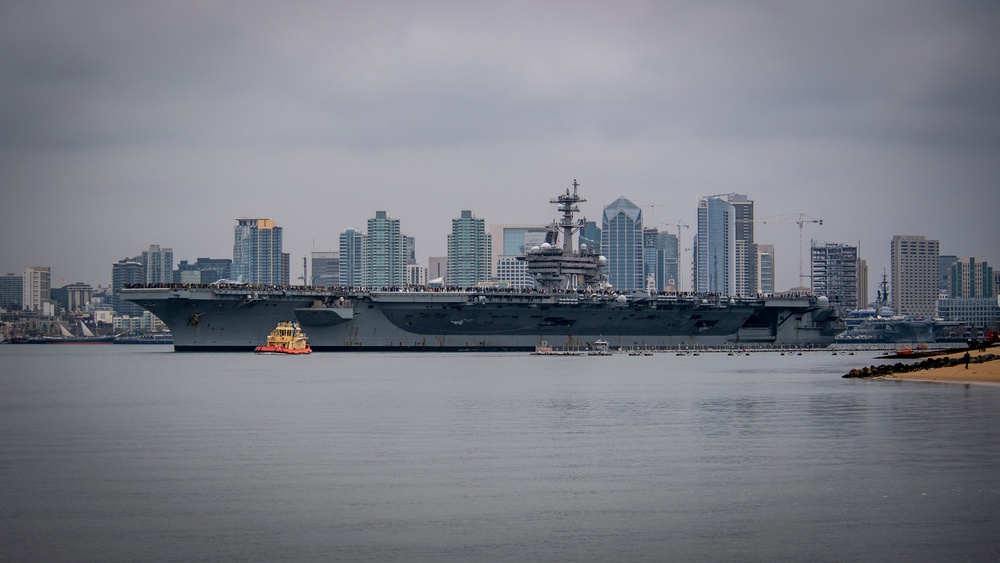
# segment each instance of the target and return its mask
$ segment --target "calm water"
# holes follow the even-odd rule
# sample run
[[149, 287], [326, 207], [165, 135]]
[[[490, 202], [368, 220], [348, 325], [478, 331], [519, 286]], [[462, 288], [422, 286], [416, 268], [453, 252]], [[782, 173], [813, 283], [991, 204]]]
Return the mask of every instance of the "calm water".
[[0, 560], [49, 561], [223, 560], [500, 561], [769, 561], [858, 560], [997, 561], [1000, 552], [1000, 387], [842, 380], [840, 374], [873, 361], [867, 356], [834, 356], [827, 353], [629, 357], [533, 357], [526, 354], [315, 354], [305, 357], [175, 353], [162, 346], [0, 346]]

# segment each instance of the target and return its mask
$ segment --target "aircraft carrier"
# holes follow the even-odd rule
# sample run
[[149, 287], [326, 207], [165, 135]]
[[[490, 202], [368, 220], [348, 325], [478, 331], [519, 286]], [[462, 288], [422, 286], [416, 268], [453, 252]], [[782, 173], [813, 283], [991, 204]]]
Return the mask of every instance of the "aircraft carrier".
[[124, 287], [120, 296], [143, 307], [163, 321], [172, 332], [175, 351], [254, 350], [281, 320], [297, 321], [308, 336], [314, 351], [529, 351], [544, 342], [555, 348], [586, 349], [596, 340], [603, 339], [613, 348], [667, 349], [728, 346], [821, 347], [834, 343], [834, 337], [846, 328], [840, 310], [824, 297], [737, 298], [717, 295], [629, 292], [618, 292], [608, 286], [603, 270], [607, 260], [584, 246], [573, 249], [573, 234], [584, 222], [572, 219], [580, 198], [575, 188], [552, 200], [564, 214], [560, 221], [553, 221], [545, 244], [528, 249], [523, 259], [537, 286], [531, 289], [509, 289], [492, 287], [449, 290], [426, 288], [390, 288], [380, 289], [253, 286], [233, 283], [203, 284], [141, 284]]

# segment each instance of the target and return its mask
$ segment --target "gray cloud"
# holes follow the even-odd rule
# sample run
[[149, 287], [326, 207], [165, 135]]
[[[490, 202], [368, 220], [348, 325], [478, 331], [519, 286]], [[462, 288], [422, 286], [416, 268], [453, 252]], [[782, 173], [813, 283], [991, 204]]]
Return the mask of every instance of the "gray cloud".
[[[417, 237], [420, 257], [443, 254], [446, 231], [460, 209], [472, 209], [492, 223], [545, 222], [555, 215], [547, 200], [578, 176], [589, 199], [583, 213], [598, 220], [601, 206], [622, 194], [645, 203], [653, 222], [680, 219], [693, 224], [696, 195], [737, 191], [755, 198], [759, 216], [802, 211], [826, 219], [816, 238], [862, 243], [875, 272], [886, 262], [892, 234], [922, 234], [942, 240], [942, 251], [995, 259], [997, 189], [1000, 142], [1000, 77], [996, 71], [1000, 8], [989, 2], [889, 2], [816, 5], [784, 2], [468, 3], [330, 3], [55, 2], [0, 5], [0, 173], [7, 203], [1, 210], [4, 271], [46, 263], [72, 280], [107, 283], [111, 262], [153, 243], [174, 247], [179, 257], [228, 256], [233, 219], [242, 215], [270, 215], [286, 228], [286, 244], [293, 255], [332, 248], [341, 229], [361, 224], [379, 208], [401, 218], [404, 230]], [[797, 281], [797, 230], [762, 227], [760, 240], [777, 244], [783, 286]], [[43, 224], [43, 235], [22, 241]]]

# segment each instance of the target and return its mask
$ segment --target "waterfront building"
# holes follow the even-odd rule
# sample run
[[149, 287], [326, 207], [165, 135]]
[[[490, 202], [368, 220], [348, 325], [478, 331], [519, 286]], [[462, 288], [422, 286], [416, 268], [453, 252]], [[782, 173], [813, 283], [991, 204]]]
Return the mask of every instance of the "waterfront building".
[[601, 233], [601, 249], [607, 260], [605, 271], [608, 276], [608, 281], [614, 289], [622, 291], [644, 290], [645, 286], [644, 271], [642, 214], [640, 208], [623, 196], [604, 208]]
[[447, 265], [447, 277], [449, 285], [464, 287], [473, 287], [482, 282], [491, 281], [492, 236], [486, 232], [484, 219], [475, 217], [470, 210], [462, 210], [459, 218], [452, 219], [452, 231], [447, 237], [448, 260]]
[[357, 287], [364, 284], [364, 259], [365, 235], [358, 227], [349, 227], [340, 233], [339, 240], [339, 254], [340, 258], [339, 269], [339, 285], [345, 287]]
[[954, 298], [989, 298], [994, 296], [993, 279], [993, 269], [982, 259], [971, 258], [954, 261], [950, 267], [948, 295]]
[[309, 285], [327, 287], [338, 286], [340, 281], [340, 252], [311, 252], [311, 264], [312, 276]]
[[399, 220], [389, 217], [385, 211], [377, 211], [375, 217], [368, 220], [365, 241], [364, 280], [363, 285], [370, 288], [393, 287], [403, 287], [406, 283], [407, 277], [408, 251], [406, 237], [401, 233]]
[[76, 282], [63, 287], [66, 293], [66, 309], [70, 312], [83, 312], [89, 309], [92, 300], [93, 292], [93, 288], [88, 284], [80, 282]]
[[732, 204], [716, 196], [699, 198], [697, 213], [697, 232], [693, 245], [693, 273], [694, 291], [701, 293], [715, 293], [725, 295], [734, 295], [736, 288], [736, 209]]
[[231, 279], [231, 259], [216, 259], [205, 257], [198, 257], [194, 263], [190, 263], [186, 260], [179, 261], [177, 267], [173, 272], [173, 281], [177, 283], [212, 283], [222, 279]]
[[282, 251], [282, 229], [273, 220], [266, 218], [239, 218], [234, 231], [233, 259], [231, 269], [233, 276], [238, 279], [242, 276], [243, 281], [250, 284], [269, 285], [288, 285], [290, 261], [288, 254]]
[[812, 241], [811, 248], [811, 288], [813, 294], [826, 296], [834, 303], [838, 303], [846, 310], [853, 310], [858, 308], [858, 256], [857, 247], [848, 244], [818, 241]]
[[775, 261], [774, 246], [769, 244], [754, 244], [756, 256], [755, 260], [756, 270], [756, 276], [759, 293], [766, 295], [773, 295], [775, 292]]
[[895, 235], [891, 243], [891, 293], [892, 307], [897, 314], [916, 317], [929, 318], [936, 316], [940, 282], [939, 241], [927, 239], [923, 236]]
[[49, 267], [33, 266], [23, 271], [22, 302], [23, 309], [33, 311], [43, 311], [44, 307], [51, 299], [51, 271]]
[[23, 310], [23, 276], [12, 273], [8, 273], [4, 276], [0, 276], [0, 308], [15, 311]]
[[131, 302], [121, 299], [120, 294], [121, 289], [127, 284], [145, 283], [146, 269], [140, 261], [141, 257], [123, 259], [112, 265], [112, 293], [111, 300], [112, 308], [117, 315], [128, 315], [134, 317], [141, 316], [144, 309], [140, 306]]
[[497, 261], [497, 274], [496, 278], [498, 282], [506, 283], [507, 287], [518, 288], [530, 288], [534, 287], [534, 282], [532, 277], [528, 274], [527, 267], [527, 263], [515, 256], [500, 256]]
[[170, 283], [173, 279], [173, 252], [171, 248], [162, 248], [158, 245], [150, 245], [147, 251], [142, 251], [140, 261], [144, 266], [146, 271], [145, 276], [147, 283]]
[[1000, 295], [992, 297], [976, 297], [942, 298], [937, 301], [937, 307], [936, 316], [946, 321], [958, 321], [967, 323], [972, 328], [987, 328], [996, 329], [1000, 324]]

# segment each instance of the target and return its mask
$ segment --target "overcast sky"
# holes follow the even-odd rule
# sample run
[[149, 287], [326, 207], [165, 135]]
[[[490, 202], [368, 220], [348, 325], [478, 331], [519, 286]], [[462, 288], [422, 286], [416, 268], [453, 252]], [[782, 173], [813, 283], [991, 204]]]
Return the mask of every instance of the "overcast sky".
[[[583, 215], [599, 222], [603, 207], [623, 195], [642, 206], [647, 226], [682, 221], [684, 247], [693, 239], [698, 196], [739, 191], [755, 201], [757, 218], [803, 213], [824, 223], [804, 225], [804, 239], [860, 244], [874, 283], [888, 265], [891, 236], [910, 233], [940, 240], [942, 253], [982, 257], [1000, 267], [1000, 1], [680, 2], [340, 2], [0, 1], [0, 273], [50, 265], [55, 286], [76, 281], [108, 285], [112, 263], [155, 244], [174, 249], [175, 260], [231, 256], [236, 217], [271, 217], [282, 227], [295, 278], [308, 252], [336, 250], [339, 232], [386, 210], [416, 242], [418, 259], [444, 255], [451, 221], [467, 208], [489, 223], [547, 223], [559, 215], [548, 200], [579, 180]], [[799, 228], [793, 223], [758, 224], [756, 242], [776, 245], [779, 290], [798, 284]]]

